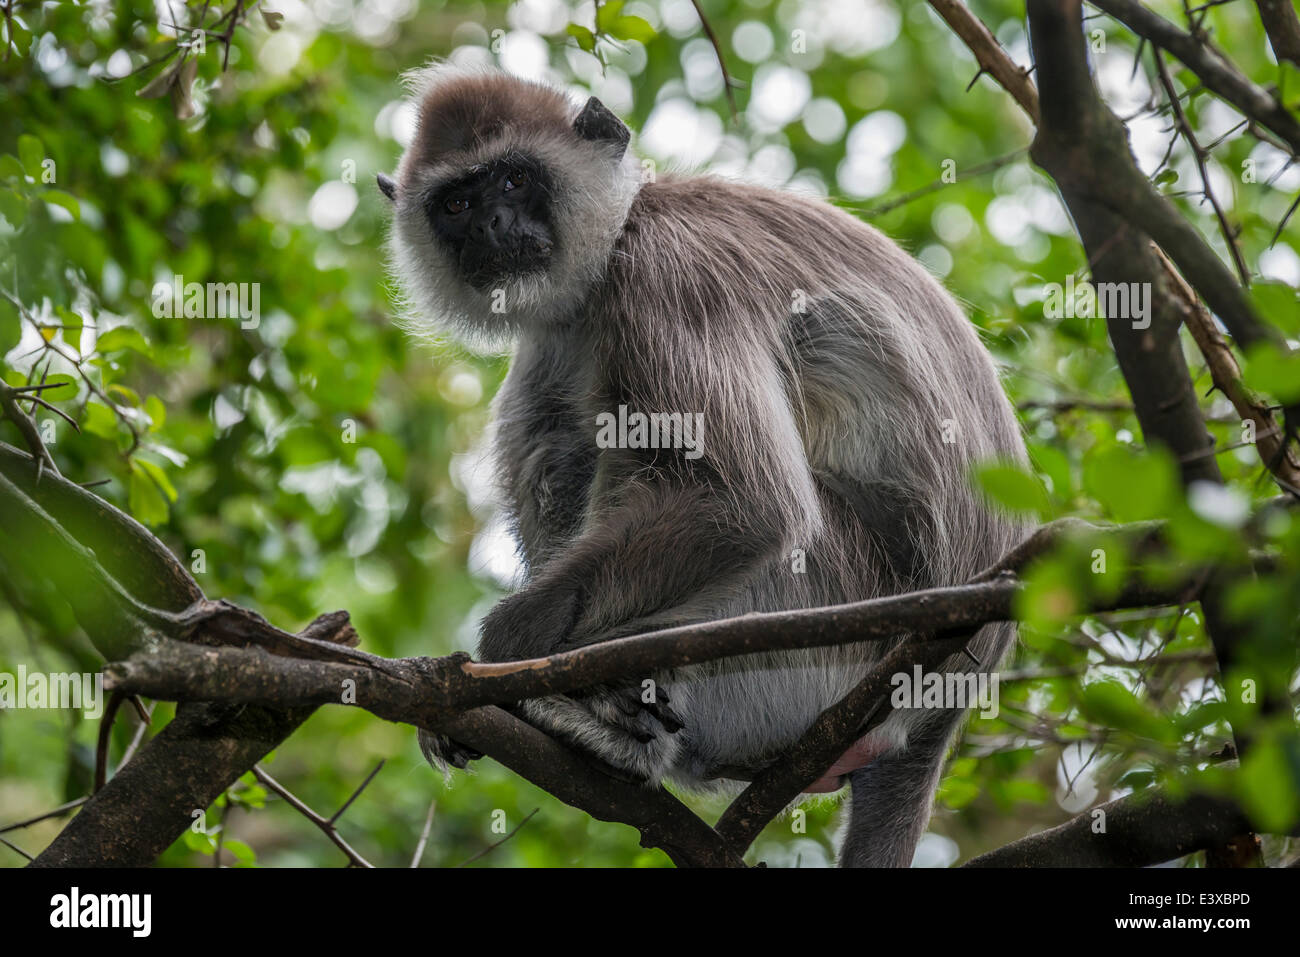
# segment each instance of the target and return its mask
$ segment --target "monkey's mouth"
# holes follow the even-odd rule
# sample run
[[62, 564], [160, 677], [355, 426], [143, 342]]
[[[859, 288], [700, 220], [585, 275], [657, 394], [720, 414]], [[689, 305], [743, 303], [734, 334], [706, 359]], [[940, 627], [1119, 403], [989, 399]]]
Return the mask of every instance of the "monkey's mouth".
[[544, 272], [549, 266], [554, 254], [554, 243], [545, 236], [524, 236], [505, 246], [486, 247], [478, 245], [467, 245], [462, 252], [460, 265], [463, 277], [472, 287], [481, 292], [487, 292], [512, 279]]

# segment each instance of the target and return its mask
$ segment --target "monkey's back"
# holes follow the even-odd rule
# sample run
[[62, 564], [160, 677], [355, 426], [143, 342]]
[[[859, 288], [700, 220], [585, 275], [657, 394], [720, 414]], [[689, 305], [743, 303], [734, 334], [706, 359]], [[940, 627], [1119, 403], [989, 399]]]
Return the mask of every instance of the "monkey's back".
[[1013, 521], [990, 514], [971, 492], [968, 470], [973, 462], [995, 457], [1025, 460], [1020, 430], [987, 351], [957, 303], [922, 266], [877, 230], [827, 202], [708, 176], [666, 176], [644, 187], [634, 202], [591, 321], [603, 331], [609, 348], [626, 345], [619, 333], [632, 328], [631, 341], [653, 341], [655, 323], [686, 327], [680, 340], [716, 350], [721, 362], [737, 336], [759, 343], [777, 365], [811, 470], [833, 480], [911, 485], [910, 504], [928, 508], [941, 521], [930, 541], [928, 584], [961, 581], [1001, 555], [1018, 530]]

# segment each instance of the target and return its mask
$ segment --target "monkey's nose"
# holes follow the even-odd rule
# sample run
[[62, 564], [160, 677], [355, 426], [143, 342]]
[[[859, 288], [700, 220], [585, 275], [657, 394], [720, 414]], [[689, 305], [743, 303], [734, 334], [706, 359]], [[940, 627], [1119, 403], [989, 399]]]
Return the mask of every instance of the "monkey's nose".
[[514, 217], [512, 211], [499, 209], [497, 210], [485, 210], [475, 225], [475, 231], [479, 240], [494, 246], [500, 245], [505, 238], [511, 227]]

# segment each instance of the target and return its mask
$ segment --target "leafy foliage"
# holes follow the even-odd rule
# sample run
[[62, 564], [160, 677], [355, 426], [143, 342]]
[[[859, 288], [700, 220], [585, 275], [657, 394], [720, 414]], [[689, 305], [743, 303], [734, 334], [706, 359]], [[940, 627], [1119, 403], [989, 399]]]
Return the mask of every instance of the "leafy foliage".
[[[556, 77], [592, 87], [642, 132], [642, 151], [664, 165], [695, 163], [826, 193], [897, 238], [965, 301], [1023, 414], [1033, 468], [990, 463], [973, 478], [995, 503], [1043, 518], [1168, 519], [1181, 561], [1241, 566], [1248, 558], [1245, 516], [1271, 493], [1231, 406], [1219, 396], [1204, 400], [1228, 488], [1187, 496], [1165, 451], [1144, 447], [1101, 317], [1047, 314], [1045, 287], [1087, 275], [1079, 244], [1049, 182], [1023, 154], [1033, 131], [1008, 97], [977, 72], [973, 58], [925, 4], [704, 0], [745, 116], [732, 122], [714, 52], [686, 0], [600, 3], [293, 4], [276, 10], [174, 2], [182, 31], [140, 0], [99, 4], [13, 4], [0, 36], [0, 354], [5, 382], [60, 384], [42, 394], [77, 424], [34, 410], [60, 469], [153, 528], [192, 569], [207, 594], [245, 604], [290, 629], [331, 608], [349, 608], [366, 648], [385, 655], [441, 654], [464, 646], [504, 580], [484, 566], [492, 534], [476, 450], [505, 360], [414, 342], [396, 326], [381, 261], [386, 212], [371, 178], [394, 163], [405, 128], [397, 74], [439, 54], [527, 69], [548, 62]], [[1129, 558], [1074, 544], [1036, 564], [1022, 605], [1024, 646], [1005, 668], [1000, 716], [973, 721], [947, 773], [921, 860], [937, 864], [981, 852], [1102, 800], [1155, 783], [1214, 785], [1229, 721], [1260, 739], [1235, 786], [1262, 823], [1282, 827], [1300, 817], [1300, 756], [1286, 718], [1258, 715], [1263, 690], [1290, 682], [1300, 609], [1300, 523], [1281, 514], [1252, 530], [1254, 545], [1281, 553], [1273, 575], [1246, 579], [1232, 607], [1255, 639], [1240, 672], [1218, 680], [1197, 609], [1076, 618], [1084, 595], [1117, 587]], [[328, 816], [382, 757], [389, 762], [339, 826], [373, 863], [407, 864], [431, 799], [438, 800], [426, 863], [457, 864], [495, 841], [494, 810], [513, 828], [535, 806], [543, 812], [483, 861], [499, 865], [663, 865], [627, 828], [594, 822], [488, 762], [445, 787], [421, 762], [411, 732], [342, 708], [322, 710], [277, 753], [275, 776]], [[1202, 90], [1183, 106], [1213, 148], [1209, 161], [1247, 262], [1271, 278], [1252, 289], [1261, 312], [1292, 337], [1300, 333], [1300, 238], [1292, 228], [1273, 238], [1300, 177]], [[86, 793], [96, 728], [74, 712], [28, 711], [0, 717], [0, 825]], [[339, 851], [248, 776], [206, 813], [210, 829], [178, 840], [163, 863], [198, 864], [221, 843], [227, 864], [341, 864]], [[63, 608], [0, 577], [0, 668], [97, 670], [99, 663]], [[1235, 3], [1206, 12], [1216, 40], [1253, 80], [1295, 97], [1297, 77], [1273, 64], [1250, 4]], [[771, 825], [752, 855], [774, 864], [813, 866], [830, 860], [834, 801]], [[1142, 99], [1113, 80], [1128, 75], [1137, 46], [1120, 26], [1101, 19], [1093, 54], [1104, 93], [1121, 103]], [[1225, 255], [1213, 217], [1186, 185], [1197, 175], [1183, 144], [1176, 144], [1153, 178]], [[257, 284], [257, 321], [236, 309], [186, 316], [184, 283]], [[1267, 350], [1248, 356], [1247, 383], [1278, 402], [1300, 399], [1298, 360]], [[972, 5], [1017, 59], [1027, 60], [1022, 7], [1010, 0], [980, 0]], [[1151, 105], [1133, 119], [1140, 150], [1170, 138]], [[57, 820], [21, 833], [33, 852], [57, 832]], [[119, 756], [132, 732], [123, 718], [113, 738]], [[1202, 392], [1210, 377], [1188, 352]], [[878, 204], [926, 191], [885, 211]], [[7, 422], [0, 438], [22, 444]]]

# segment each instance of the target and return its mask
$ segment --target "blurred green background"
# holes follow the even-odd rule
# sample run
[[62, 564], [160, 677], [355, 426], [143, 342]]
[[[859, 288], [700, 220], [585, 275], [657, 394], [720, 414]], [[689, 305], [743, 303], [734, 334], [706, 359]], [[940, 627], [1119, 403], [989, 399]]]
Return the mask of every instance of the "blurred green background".
[[[735, 84], [739, 118], [731, 118], [716, 57], [689, 0], [594, 4], [317, 0], [231, 5], [174, 2], [6, 3], [0, 76], [0, 350], [6, 382], [66, 376], [68, 387], [46, 395], [80, 423], [81, 433], [39, 408], [59, 468], [150, 526], [190, 566], [208, 596], [231, 599], [292, 630], [326, 610], [349, 609], [366, 650], [385, 655], [435, 655], [473, 646], [476, 621], [508, 585], [513, 563], [492, 513], [480, 442], [507, 360], [405, 336], [384, 270], [385, 207], [373, 174], [392, 169], [412, 129], [398, 77], [433, 56], [487, 63], [598, 95], [636, 130], [635, 149], [666, 167], [699, 168], [815, 192], [858, 212], [918, 256], [969, 308], [1021, 409], [1037, 472], [1033, 480], [994, 469], [982, 477], [991, 496], [1044, 517], [1173, 518], [1186, 554], [1241, 561], [1245, 511], [1271, 492], [1250, 446], [1221, 453], [1230, 491], [1184, 499], [1172, 461], [1145, 451], [1100, 318], [1045, 318], [1044, 285], [1086, 275], [1081, 249], [1052, 186], [1023, 153], [1033, 129], [1009, 97], [977, 73], [973, 58], [924, 3], [913, 0], [703, 0]], [[1176, 786], [1203, 779], [1226, 738], [1228, 714], [1195, 608], [1080, 620], [1068, 617], [1088, 555], [1058, 556], [1033, 576], [1023, 646], [1005, 668], [1000, 719], [973, 721], [945, 780], [917, 863], [945, 866], [1158, 780]], [[341, 821], [344, 837], [374, 864], [408, 864], [432, 799], [438, 802], [424, 865], [458, 865], [539, 810], [516, 835], [473, 865], [667, 865], [628, 828], [591, 821], [488, 761], [448, 784], [420, 760], [413, 731], [337, 706], [320, 710], [265, 766], [318, 812], [331, 814], [382, 758], [388, 763]], [[1185, 105], [1211, 155], [1212, 183], [1235, 223], [1274, 319], [1299, 334], [1300, 237], [1294, 227], [1269, 244], [1300, 182], [1300, 173], [1241, 129], [1230, 109], [1199, 93]], [[87, 793], [97, 724], [55, 710], [0, 712], [0, 827]], [[1100, 16], [1088, 22], [1101, 89], [1129, 125], [1141, 163], [1223, 251], [1184, 144], [1163, 160], [1172, 131], [1126, 31]], [[346, 861], [318, 830], [249, 780], [209, 813], [210, 830], [223, 823], [224, 864], [343, 865]], [[0, 564], [0, 670], [97, 670], [101, 661], [55, 596], [18, 588]], [[1259, 636], [1261, 669], [1280, 685], [1292, 681], [1300, 579], [1292, 556], [1236, 602]], [[152, 287], [177, 275], [189, 282], [259, 283], [260, 323], [155, 316]], [[1269, 730], [1237, 788], [1253, 809], [1279, 827], [1300, 817], [1294, 738]], [[1272, 63], [1252, 5], [1240, 0], [1209, 12], [1216, 39], [1253, 79], [1300, 97], [1300, 78]], [[750, 854], [775, 866], [823, 866], [832, 859], [836, 802], [824, 799], [802, 821], [775, 821]], [[1019, 62], [1029, 61], [1022, 6], [1009, 0], [977, 0], [971, 5]], [[165, 865], [209, 865], [216, 837], [191, 833], [162, 858]], [[1240, 423], [1223, 399], [1205, 399], [1222, 447], [1240, 442]], [[4, 835], [32, 854], [43, 848], [61, 825], [58, 819]], [[1294, 557], [1300, 524], [1279, 518], [1260, 533]], [[124, 712], [114, 733], [115, 757], [132, 737], [135, 720]], [[179, 49], [203, 23], [205, 50]], [[1270, 860], [1290, 853], [1284, 841], [1268, 842]], [[23, 858], [0, 846], [0, 864], [17, 866]], [[722, 805], [691, 798], [712, 820]], [[1081, 398], [1117, 408], [1062, 407]], [[1199, 392], [1210, 377], [1192, 355]], [[0, 440], [22, 444], [7, 421]]]

